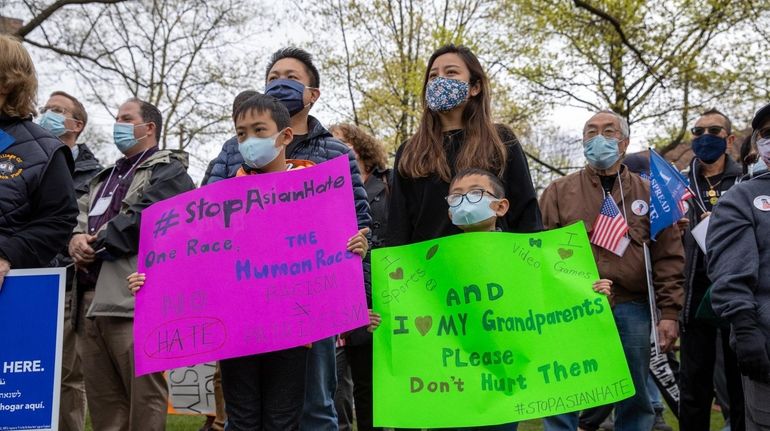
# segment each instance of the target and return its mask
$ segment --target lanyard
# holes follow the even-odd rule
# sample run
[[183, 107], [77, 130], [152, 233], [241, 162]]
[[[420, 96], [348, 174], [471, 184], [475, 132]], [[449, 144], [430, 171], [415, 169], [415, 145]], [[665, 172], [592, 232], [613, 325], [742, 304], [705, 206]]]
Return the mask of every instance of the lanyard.
[[[126, 174], [128, 177], [142, 160], [144, 156], [148, 149], [146, 149], [140, 156], [135, 163], [134, 163]], [[114, 167], [109, 176], [104, 187], [97, 200], [97, 202], [104, 197], [105, 191], [106, 193], [106, 188], [110, 181], [114, 173], [115, 169]], [[120, 180], [118, 183], [112, 190], [108, 195], [108, 197], [111, 197], [120, 185]]]
[[[624, 217], [626, 221], [627, 224], [629, 219], [628, 219], [627, 215], [623, 189], [621, 177], [619, 173], [620, 172], [619, 170], [616, 174], [618, 182], [621, 198], [621, 204]], [[613, 199], [611, 193], [612, 192], [605, 192], [604, 191], [603, 196], [608, 196], [612, 199]]]

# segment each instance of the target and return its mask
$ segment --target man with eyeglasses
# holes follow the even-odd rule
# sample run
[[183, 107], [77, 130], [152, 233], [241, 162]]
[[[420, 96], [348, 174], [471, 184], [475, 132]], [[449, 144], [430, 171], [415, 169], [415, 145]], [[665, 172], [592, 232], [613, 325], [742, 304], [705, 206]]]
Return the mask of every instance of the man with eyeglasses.
[[[765, 171], [737, 184], [722, 198], [714, 209], [707, 236], [708, 250], [708, 275], [713, 284], [712, 303], [717, 314], [730, 323], [732, 334], [732, 344], [735, 349], [745, 394], [745, 428], [749, 430], [770, 430], [770, 333], [770, 273], [768, 267], [770, 254], [770, 175]], [[752, 121], [752, 145], [766, 164], [770, 159], [770, 103], [759, 110]], [[736, 410], [731, 405], [731, 413]]]
[[[611, 284], [610, 302], [635, 389], [634, 395], [616, 404], [615, 430], [652, 430], [655, 415], [647, 390], [650, 356], [650, 328], [656, 322], [650, 314], [643, 244], [647, 243], [650, 251], [656, 303], [661, 315], [657, 328], [662, 351], [671, 351], [678, 336], [678, 314], [681, 309], [683, 296], [682, 290], [684, 261], [684, 253], [679, 230], [674, 225], [662, 231], [654, 242], [650, 240], [649, 203], [650, 193], [649, 183], [640, 176], [632, 173], [621, 163], [629, 143], [629, 127], [625, 119], [612, 111], [602, 111], [590, 118], [583, 129], [583, 146], [588, 165], [582, 170], [556, 180], [546, 188], [541, 197], [540, 203], [545, 229], [553, 229], [581, 221], [586, 225], [601, 280]], [[578, 426], [578, 412], [551, 417], [545, 420], [546, 430], [576, 430]], [[613, 220], [609, 236], [606, 218]]]
[[74, 289], [81, 311], [76, 332], [77, 350], [83, 364], [88, 407], [94, 430], [113, 430], [132, 431], [165, 429], [168, 397], [168, 386], [161, 372], [136, 377], [134, 363], [134, 298], [127, 288], [127, 277], [137, 270], [140, 222], [143, 210], [155, 203], [194, 189], [193, 181], [187, 173], [188, 157], [187, 153], [159, 148], [163, 123], [162, 114], [155, 105], [133, 97], [120, 105], [113, 129], [113, 142], [124, 156], [90, 180], [89, 191], [78, 200], [80, 212], [69, 246], [69, 253], [77, 265]]
[[[74, 275], [74, 268], [69, 266], [72, 261], [65, 247], [52, 262], [52, 266], [67, 267], [65, 307], [64, 319], [61, 385], [61, 397], [59, 431], [82, 431], [85, 426], [86, 395], [80, 359], [76, 351], [76, 338], [75, 333], [77, 318], [77, 301], [72, 299], [72, 282]], [[81, 198], [88, 190], [88, 183], [103, 168], [86, 144], [76, 144], [87, 123], [87, 113], [83, 105], [74, 96], [62, 91], [56, 91], [51, 94], [45, 105], [41, 110], [42, 114], [38, 121], [39, 125], [61, 140], [72, 152], [76, 164], [72, 175], [77, 199]]]
[[[714, 373], [717, 351], [718, 334], [720, 334], [729, 405], [731, 429], [737, 431], [745, 429], [743, 409], [743, 394], [735, 354], [729, 345], [730, 333], [729, 325], [715, 323], [713, 319], [706, 317], [705, 309], [709, 306], [707, 292], [712, 283], [708, 276], [705, 255], [688, 229], [683, 234], [686, 261], [685, 268], [685, 301], [681, 318], [682, 330], [680, 357], [680, 429], [684, 431], [708, 429], [714, 396]], [[742, 168], [726, 153], [735, 140], [730, 119], [723, 113], [714, 108], [702, 113], [692, 128], [692, 149], [694, 154], [688, 174], [694, 197], [690, 202], [688, 211], [680, 224], [692, 227], [708, 218], [720, 198], [742, 176]]]

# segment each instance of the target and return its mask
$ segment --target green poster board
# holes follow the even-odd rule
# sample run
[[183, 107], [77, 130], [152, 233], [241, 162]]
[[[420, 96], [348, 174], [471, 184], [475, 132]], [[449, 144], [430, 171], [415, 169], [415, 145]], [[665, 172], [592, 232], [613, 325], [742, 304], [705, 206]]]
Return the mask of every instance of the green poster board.
[[592, 291], [592, 283], [599, 278], [584, 226], [580, 223], [561, 229], [534, 234], [480, 233], [462, 234], [405, 246], [373, 250], [372, 255], [373, 307], [382, 315], [383, 323], [374, 334], [374, 421], [376, 426], [420, 428], [451, 427], [499, 424], [569, 412], [612, 403], [632, 396], [635, 391], [607, 298]]

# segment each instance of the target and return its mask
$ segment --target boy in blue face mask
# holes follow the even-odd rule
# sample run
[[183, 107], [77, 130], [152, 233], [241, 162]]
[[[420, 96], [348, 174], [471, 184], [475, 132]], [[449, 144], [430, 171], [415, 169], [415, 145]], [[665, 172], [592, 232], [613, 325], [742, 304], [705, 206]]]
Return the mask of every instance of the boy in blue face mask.
[[448, 213], [453, 223], [465, 232], [481, 232], [498, 230], [496, 223], [498, 218], [504, 216], [509, 208], [509, 201], [505, 198], [504, 187], [498, 177], [483, 169], [472, 168], [461, 171], [451, 181], [449, 194], [446, 199], [449, 206]]
[[[484, 169], [471, 168], [462, 171], [455, 175], [450, 184], [450, 191], [446, 199], [449, 206], [448, 214], [453, 223], [465, 232], [489, 232], [502, 231], [497, 226], [497, 219], [505, 216], [510, 206], [509, 202], [505, 197], [504, 186], [498, 177]], [[459, 428], [456, 430], [499, 431], [515, 431], [519, 423], [510, 423], [498, 425], [467, 428]], [[612, 281], [603, 279], [595, 282], [593, 287], [595, 291], [606, 295], [610, 295]]]
[[[505, 189], [499, 178], [486, 170], [475, 168], [470, 168], [462, 171], [455, 175], [450, 184], [449, 193], [446, 197], [448, 207], [448, 214], [453, 224], [465, 232], [492, 232], [501, 230], [497, 227], [497, 219], [505, 216], [509, 208], [509, 202], [505, 197]], [[465, 428], [457, 428], [457, 430], [514, 431], [519, 427], [517, 423]]]
[[[298, 430], [303, 408], [307, 357], [313, 346], [309, 345], [284, 350], [224, 360], [220, 361], [225, 406], [228, 422], [225, 430], [234, 431], [259, 429], [270, 430]], [[292, 141], [293, 133], [289, 123], [289, 113], [286, 107], [273, 97], [257, 93], [240, 104], [233, 113], [239, 150], [245, 160], [236, 176], [281, 172], [313, 166], [313, 162], [297, 159], [286, 159], [286, 145]], [[348, 240], [347, 250], [364, 258], [368, 250], [366, 235], [370, 229], [364, 228]], [[133, 273], [128, 278], [128, 288], [134, 296], [145, 283], [145, 274]], [[379, 325], [380, 317], [370, 311], [370, 332]]]

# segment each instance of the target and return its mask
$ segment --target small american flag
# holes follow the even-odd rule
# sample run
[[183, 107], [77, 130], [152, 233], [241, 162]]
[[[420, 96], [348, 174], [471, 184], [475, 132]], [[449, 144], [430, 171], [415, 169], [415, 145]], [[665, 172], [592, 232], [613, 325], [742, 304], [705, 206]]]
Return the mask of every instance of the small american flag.
[[613, 252], [618, 248], [619, 243], [629, 229], [627, 224], [618, 207], [610, 195], [606, 195], [599, 214], [594, 224], [594, 227], [590, 242], [598, 246]]
[[687, 211], [686, 201], [694, 197], [694, 195], [690, 192], [689, 188], [685, 189], [684, 193], [680, 200], [678, 202], [678, 208], [682, 216], [686, 215]]

